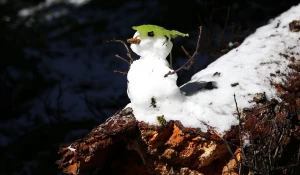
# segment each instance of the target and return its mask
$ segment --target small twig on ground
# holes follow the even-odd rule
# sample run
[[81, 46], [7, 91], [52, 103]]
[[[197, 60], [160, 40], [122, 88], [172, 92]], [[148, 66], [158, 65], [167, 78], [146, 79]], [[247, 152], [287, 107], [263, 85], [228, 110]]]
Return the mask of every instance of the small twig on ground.
[[269, 141], [268, 146], [268, 161], [269, 165], [267, 166], [268, 172], [272, 172], [273, 168], [273, 166], [271, 154], [272, 148], [271, 148], [273, 140], [273, 139], [272, 137]]
[[133, 150], [137, 152], [142, 160], [144, 165], [146, 165], [146, 161], [145, 160], [144, 155], [141, 149], [142, 149], [140, 145], [137, 141], [133, 140], [127, 140], [126, 138], [127, 144], [128, 145], [126, 145], [129, 150]]
[[169, 75], [170, 75], [174, 74], [183, 69], [187, 70], [191, 69], [190, 68], [193, 64], [195, 59], [194, 58], [198, 53], [200, 42], [202, 30], [202, 26], [200, 26], [199, 29], [199, 33], [197, 42], [195, 51], [194, 52], [192, 56], [188, 53], [184, 47], [185, 46], [181, 46], [182, 49], [186, 55], [189, 59], [186, 63], [179, 68], [174, 71], [170, 71], [166, 74], [163, 76], [166, 77]]
[[225, 145], [226, 145], [228, 150], [230, 153], [232, 157], [232, 159], [233, 157], [238, 165], [241, 163], [236, 157], [229, 145], [226, 139], [225, 139], [218, 133], [214, 130], [212, 130], [220, 139], [224, 141]]
[[118, 55], [115, 56], [123, 60], [124, 62], [126, 60], [126, 62], [130, 65], [134, 60], [132, 57], [131, 53], [129, 48], [125, 42], [121, 40], [117, 40], [113, 39], [114, 40], [108, 40], [103, 42], [117, 42], [123, 44], [125, 48], [127, 51], [127, 56], [129, 59], [129, 61], [127, 61], [127, 60], [121, 57]]
[[285, 128], [282, 128], [282, 133], [281, 131], [280, 137], [277, 143], [276, 142], [276, 147], [275, 152], [273, 156], [273, 159], [276, 159], [280, 145], [281, 142], [285, 133]]
[[[234, 94], [234, 100], [237, 113], [238, 117], [239, 127], [239, 133], [240, 145], [240, 149], [242, 154], [241, 159], [244, 158], [246, 163], [247, 161], [244, 151], [243, 147], [242, 132], [242, 126], [241, 121], [240, 114], [237, 103], [235, 93]], [[242, 159], [240, 165], [239, 170], [239, 174], [241, 174], [241, 171]]]

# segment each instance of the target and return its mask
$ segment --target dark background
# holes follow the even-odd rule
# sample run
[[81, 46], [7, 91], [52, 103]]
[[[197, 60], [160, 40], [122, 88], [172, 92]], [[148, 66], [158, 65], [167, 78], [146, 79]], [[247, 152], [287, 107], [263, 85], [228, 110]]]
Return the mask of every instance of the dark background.
[[201, 53], [197, 56], [195, 64], [191, 70], [179, 72], [178, 86], [189, 80], [193, 74], [204, 68], [211, 62], [229, 51], [228, 42], [242, 43], [243, 39], [270, 20], [300, 2], [296, 0], [285, 1], [277, 0], [270, 1], [264, 0], [246, 1], [231, 0], [225, 1], [221, 0], [209, 1], [202, 0], [182, 1], [153, 0], [145, 1], [101, 0], [92, 0], [77, 4], [75, 0], [49, 0], [45, 2], [40, 0], [0, 0], [0, 49], [1, 53], [0, 66], [0, 174], [22, 174], [26, 175], [35, 174], [60, 174], [55, 161], [59, 158], [57, 154], [59, 145], [70, 142], [83, 137], [94, 127], [119, 110], [125, 107], [129, 102], [126, 92], [126, 76], [112, 72], [116, 70], [127, 71], [129, 65], [114, 57], [115, 53], [126, 57], [125, 47], [117, 43], [102, 43], [106, 40], [117, 39], [125, 40], [135, 34], [131, 26], [145, 24], [156, 24], [171, 29], [190, 34], [189, 38], [181, 38], [175, 39], [172, 53], [176, 69], [187, 60], [180, 48], [183, 44], [191, 53], [195, 47], [199, 25], [203, 26], [203, 30], [200, 49]]

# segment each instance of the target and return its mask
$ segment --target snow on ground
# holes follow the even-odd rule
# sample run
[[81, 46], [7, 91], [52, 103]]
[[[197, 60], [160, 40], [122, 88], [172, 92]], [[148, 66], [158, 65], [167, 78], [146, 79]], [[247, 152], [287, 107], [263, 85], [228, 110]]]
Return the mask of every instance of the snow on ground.
[[38, 11], [51, 6], [56, 4], [63, 3], [70, 4], [74, 6], [80, 6], [85, 4], [91, 0], [47, 0], [34, 7], [25, 8], [19, 11], [19, 16], [24, 17], [30, 16], [31, 15]]
[[[132, 106], [137, 119], [143, 121], [158, 125], [157, 116], [164, 115], [166, 120], [180, 120], [183, 125], [187, 127], [199, 128], [203, 131], [207, 130], [206, 123], [220, 133], [222, 133], [238, 123], [236, 115], [236, 107], [234, 101], [234, 93], [236, 96], [237, 103], [240, 109], [253, 106], [256, 103], [252, 101], [256, 93], [265, 93], [268, 100], [274, 98], [278, 100], [275, 88], [270, 83], [272, 82], [281, 83], [285, 80], [285, 76], [294, 71], [287, 66], [292, 62], [280, 55], [280, 53], [292, 53], [296, 55], [296, 59], [300, 59], [299, 54], [300, 52], [298, 47], [293, 46], [300, 46], [299, 33], [290, 32], [289, 27], [289, 23], [300, 18], [300, 4], [292, 8], [278, 17], [274, 19], [267, 25], [257, 29], [255, 33], [249, 36], [239, 47], [234, 49], [211, 64], [205, 69], [195, 74], [190, 81], [181, 87], [186, 95], [184, 102], [180, 103], [176, 103], [167, 99], [164, 100], [170, 103], [168, 110], [151, 110], [140, 108], [134, 104], [134, 101], [127, 106]], [[208, 82], [212, 82], [216, 88], [209, 90], [200, 89]], [[159, 86], [156, 84], [163, 84], [161, 79], [157, 79], [156, 83], [152, 86]], [[189, 91], [189, 89], [193, 91], [198, 88], [197, 93]], [[167, 91], [163, 86], [160, 91]], [[194, 88], [186, 88], [192, 84]], [[171, 111], [175, 109], [176, 113]], [[149, 107], [151, 105], [149, 99]]]

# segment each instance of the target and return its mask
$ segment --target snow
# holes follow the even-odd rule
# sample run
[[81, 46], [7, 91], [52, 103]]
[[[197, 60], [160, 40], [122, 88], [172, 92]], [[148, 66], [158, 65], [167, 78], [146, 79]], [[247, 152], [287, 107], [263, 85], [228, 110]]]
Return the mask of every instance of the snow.
[[75, 152], [77, 150], [73, 148], [70, 146], [72, 145], [68, 146], [68, 148], [71, 152]]
[[[85, 4], [89, 2], [91, 0], [47, 0], [43, 2], [36, 6], [23, 9], [18, 12], [18, 15], [22, 17], [27, 17], [33, 14], [38, 11], [43, 10], [43, 9], [51, 6], [55, 4], [63, 3], [70, 4], [74, 6], [80, 6]], [[49, 13], [48, 18], [49, 18], [53, 17]], [[59, 14], [54, 14], [54, 16], [61, 15]], [[7, 2], [2, 0], [4, 3]], [[1, 1], [0, 2], [1, 4]]]
[[[157, 116], [163, 116], [167, 120], [179, 120], [185, 127], [200, 128], [203, 132], [207, 131], [207, 124], [218, 132], [222, 134], [238, 123], [236, 114], [236, 107], [234, 101], [234, 93], [235, 95], [239, 109], [251, 107], [256, 104], [252, 100], [256, 93], [265, 93], [268, 100], [274, 98], [280, 101], [271, 82], [278, 83], [284, 83], [286, 76], [294, 71], [287, 66], [292, 62], [279, 54], [284, 53], [298, 55], [294, 57], [299, 60], [299, 50], [296, 46], [300, 46], [299, 33], [290, 32], [289, 27], [289, 23], [296, 19], [300, 19], [300, 4], [292, 8], [275, 19], [270, 21], [268, 25], [259, 28], [242, 43], [239, 47], [234, 49], [211, 64], [205, 69], [200, 71], [193, 76], [190, 81], [181, 87], [185, 92], [180, 93], [179, 89], [176, 84], [177, 75], [171, 75], [166, 78], [162, 77], [170, 70], [166, 64], [165, 60], [155, 55], [146, 52], [147, 49], [153, 50], [150, 45], [145, 46], [141, 58], [132, 64], [128, 73], [128, 94], [131, 102], [128, 106], [132, 107], [136, 118], [140, 121], [144, 121], [150, 124], [158, 125]], [[213, 82], [215, 88], [209, 90], [202, 87], [209, 82]], [[184, 88], [191, 85], [197, 86], [189, 89], [195, 92], [190, 93], [188, 88]], [[156, 102], [153, 106], [153, 96]], [[160, 38], [155, 38], [154, 43]], [[162, 47], [162, 52], [167, 51]], [[141, 38], [141, 45], [143, 42], [143, 38]], [[197, 93], [194, 89], [198, 89]]]

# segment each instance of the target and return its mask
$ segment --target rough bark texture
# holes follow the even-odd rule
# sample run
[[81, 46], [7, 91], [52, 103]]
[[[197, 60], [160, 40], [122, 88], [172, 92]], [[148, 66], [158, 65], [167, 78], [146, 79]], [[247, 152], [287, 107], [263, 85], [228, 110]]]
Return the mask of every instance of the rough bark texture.
[[220, 137], [215, 134], [201, 132], [199, 129], [191, 128], [184, 128], [179, 121], [171, 121], [162, 126], [152, 126], [145, 123], [136, 121], [132, 113], [132, 109], [128, 108], [118, 112], [104, 123], [95, 128], [86, 138], [78, 140], [70, 145], [62, 145], [59, 152], [63, 157], [57, 162], [64, 173], [71, 174], [80, 174], [87, 172], [114, 174], [201, 174], [205, 173], [214, 174], [221, 174], [222, 168], [231, 157], [226, 146]]

